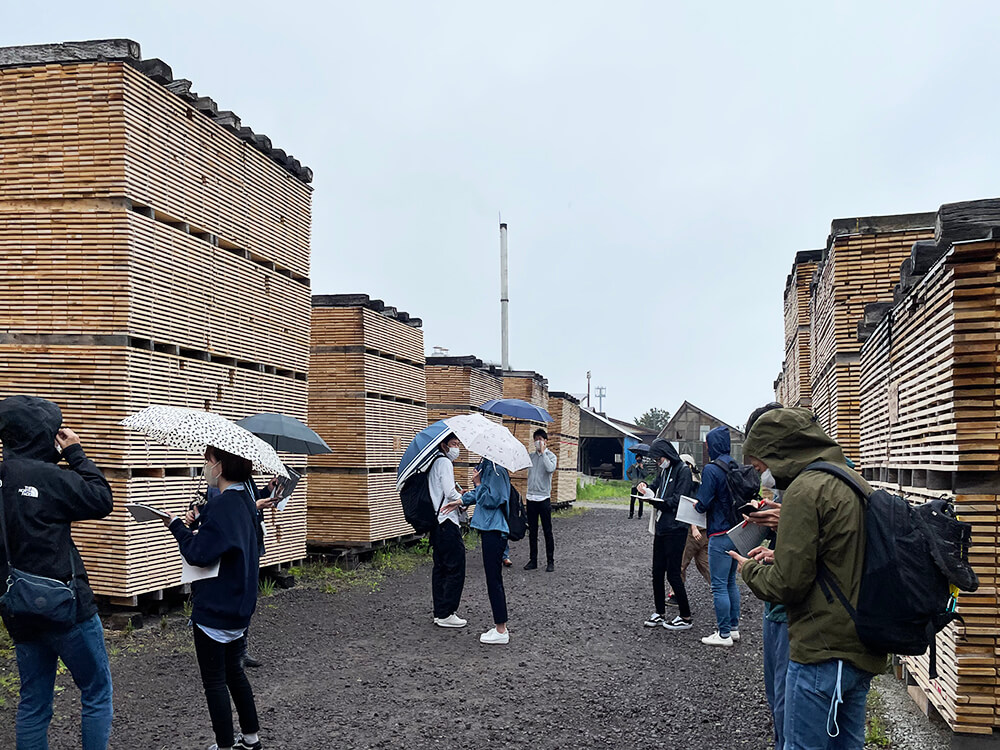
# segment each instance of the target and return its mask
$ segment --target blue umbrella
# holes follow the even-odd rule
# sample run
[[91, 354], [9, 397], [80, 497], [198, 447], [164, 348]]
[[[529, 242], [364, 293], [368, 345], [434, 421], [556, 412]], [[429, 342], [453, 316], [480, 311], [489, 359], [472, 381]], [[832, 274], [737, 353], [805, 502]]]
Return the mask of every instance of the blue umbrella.
[[522, 420], [540, 422], [554, 422], [553, 418], [545, 409], [520, 399], [494, 399], [483, 404], [480, 408], [486, 412]]
[[402, 456], [397, 472], [397, 491], [401, 491], [403, 485], [408, 478], [421, 469], [427, 460], [452, 431], [444, 421], [438, 421], [418, 433], [413, 439]]
[[649, 444], [640, 443], [629, 448], [630, 451], [637, 454], [643, 453], [644, 454], [649, 452], [650, 448]]
[[279, 451], [298, 454], [313, 455], [333, 452], [319, 435], [298, 419], [278, 413], [260, 413], [241, 419], [236, 423]]

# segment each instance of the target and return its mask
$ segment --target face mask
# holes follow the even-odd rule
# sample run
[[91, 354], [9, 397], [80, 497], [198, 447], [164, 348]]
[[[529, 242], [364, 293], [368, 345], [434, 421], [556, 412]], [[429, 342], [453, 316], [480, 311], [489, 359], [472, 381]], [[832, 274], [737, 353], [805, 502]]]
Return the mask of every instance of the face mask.
[[661, 470], [665, 470], [669, 467], [669, 462], [665, 457], [662, 462], [658, 465]]
[[458, 459], [461, 450], [457, 447], [450, 447], [446, 454], [448, 459], [453, 462]]
[[221, 470], [218, 472], [214, 472], [213, 469], [214, 464], [206, 462], [203, 467], [203, 472], [207, 485], [211, 487], [218, 487], [219, 480], [221, 476]]
[[761, 475], [761, 484], [762, 488], [767, 489], [775, 489], [775, 480], [769, 468]]
[[541, 452], [543, 448], [543, 444], [542, 440], [536, 440], [534, 444], [537, 451]]

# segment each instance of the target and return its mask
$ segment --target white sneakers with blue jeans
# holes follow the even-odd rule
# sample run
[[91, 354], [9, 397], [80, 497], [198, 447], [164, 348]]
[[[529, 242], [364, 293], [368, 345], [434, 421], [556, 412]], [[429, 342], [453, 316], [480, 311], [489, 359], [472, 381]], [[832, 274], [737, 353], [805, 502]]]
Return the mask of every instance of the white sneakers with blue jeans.
[[736, 579], [737, 575], [737, 562], [728, 555], [729, 551], [736, 549], [729, 537], [723, 533], [709, 538], [708, 551], [711, 586], [719, 636], [724, 639], [730, 636], [732, 631], [738, 630], [740, 617], [740, 594]]

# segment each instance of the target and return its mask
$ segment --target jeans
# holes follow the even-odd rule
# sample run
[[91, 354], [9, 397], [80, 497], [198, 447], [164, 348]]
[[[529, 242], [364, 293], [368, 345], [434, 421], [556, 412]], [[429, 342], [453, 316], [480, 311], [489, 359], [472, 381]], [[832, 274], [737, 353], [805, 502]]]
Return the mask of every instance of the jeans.
[[40, 639], [16, 644], [15, 648], [20, 680], [20, 698], [16, 718], [16, 750], [48, 750], [47, 730], [52, 717], [57, 660], [61, 658], [81, 692], [81, 747], [85, 750], [106, 750], [110, 736], [112, 719], [112, 682], [100, 619], [97, 614], [63, 632], [42, 634]]
[[244, 671], [242, 660], [246, 647], [245, 636], [229, 643], [219, 643], [204, 633], [198, 625], [193, 624], [195, 649], [216, 742], [219, 747], [231, 747], [235, 742], [230, 696], [235, 705], [243, 733], [258, 733], [259, 723], [252, 689]]
[[786, 693], [786, 678], [789, 662], [789, 639], [787, 622], [773, 622], [765, 617], [763, 623], [763, 641], [765, 690], [773, 718], [774, 728], [774, 750], [783, 750], [785, 746], [784, 730]]
[[728, 555], [728, 551], [736, 549], [733, 543], [724, 533], [709, 538], [708, 551], [712, 594], [718, 629], [720, 637], [728, 637], [732, 630], [738, 630], [740, 617], [740, 594], [736, 580], [737, 570], [737, 563]]
[[463, 592], [466, 572], [466, 552], [460, 528], [449, 520], [437, 525], [430, 533], [430, 541], [433, 552], [432, 588], [435, 618], [444, 619], [455, 613], [459, 606]]
[[630, 495], [629, 518], [634, 518], [634, 513], [636, 500], [638, 500], [638, 517], [641, 518], [643, 514], [643, 508], [644, 502], [641, 495], [637, 495], [634, 490]]
[[866, 699], [873, 675], [841, 660], [832, 660], [816, 664], [803, 664], [793, 661], [789, 662], [787, 674], [784, 733], [786, 750], [863, 750], [865, 738]]
[[664, 579], [664, 574], [670, 584], [677, 602], [680, 616], [686, 618], [691, 616], [690, 606], [681, 572], [681, 562], [687, 538], [686, 530], [682, 530], [654, 536], [652, 572], [654, 599], [657, 614], [663, 615], [665, 611], [666, 597]]
[[546, 558], [548, 563], [554, 562], [554, 539], [552, 531], [551, 508], [551, 499], [547, 498], [543, 501], [527, 501], [527, 519], [528, 525], [530, 561], [537, 562], [538, 556], [538, 528], [540, 520], [543, 530], [546, 549]]
[[503, 582], [502, 569], [503, 551], [507, 542], [506, 535], [499, 531], [480, 531], [481, 537], [482, 554], [487, 587], [494, 623], [498, 625], [506, 623], [508, 618], [506, 600]]

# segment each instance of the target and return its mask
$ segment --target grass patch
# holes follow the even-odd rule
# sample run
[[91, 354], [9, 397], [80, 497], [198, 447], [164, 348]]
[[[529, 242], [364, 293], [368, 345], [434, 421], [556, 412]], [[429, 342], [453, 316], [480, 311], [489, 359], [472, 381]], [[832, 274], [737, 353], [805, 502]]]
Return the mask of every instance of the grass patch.
[[375, 592], [387, 575], [394, 573], [409, 573], [427, 561], [431, 554], [429, 540], [423, 539], [411, 546], [397, 545], [387, 546], [375, 551], [370, 561], [361, 564], [357, 569], [347, 570], [325, 561], [312, 561], [290, 569], [303, 586], [318, 589], [330, 594], [361, 586]]
[[480, 534], [470, 529], [464, 534], [464, 544], [467, 551], [475, 550], [479, 547], [480, 541]]
[[891, 740], [888, 734], [886, 723], [882, 716], [884, 709], [884, 700], [877, 687], [879, 678], [873, 678], [872, 686], [867, 697], [865, 733], [865, 748], [886, 748], [891, 746]]
[[587, 509], [582, 507], [571, 506], [566, 508], [561, 508], [553, 510], [552, 515], [561, 518], [575, 518], [584, 515], [587, 511]]
[[631, 492], [632, 487], [631, 482], [620, 480], [612, 480], [604, 481], [600, 480], [594, 484], [583, 485], [579, 481], [577, 487], [577, 500], [583, 501], [587, 501], [611, 498], [628, 498]]

